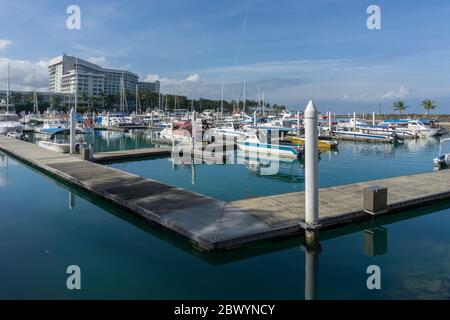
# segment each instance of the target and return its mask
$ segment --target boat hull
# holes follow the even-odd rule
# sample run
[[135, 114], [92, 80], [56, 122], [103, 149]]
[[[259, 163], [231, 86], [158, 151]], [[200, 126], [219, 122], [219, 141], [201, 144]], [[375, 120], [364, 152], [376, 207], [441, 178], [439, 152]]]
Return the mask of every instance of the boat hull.
[[237, 144], [239, 149], [250, 153], [275, 156], [290, 158], [297, 158], [299, 153], [298, 154], [298, 149], [292, 146], [284, 145], [278, 145], [259, 143], [244, 141], [238, 141]]
[[347, 139], [366, 141], [374, 141], [387, 142], [391, 143], [396, 141], [395, 140], [392, 136], [388, 135], [384, 135], [368, 134], [348, 131], [334, 131], [333, 133], [336, 137], [349, 138]]
[[[338, 143], [334, 141], [332, 141], [318, 140], [318, 148], [323, 149], [333, 149], [337, 147], [338, 145]], [[294, 144], [299, 145], [303, 145], [305, 144], [305, 140], [304, 138], [296, 137], [289, 137], [288, 139]]]
[[69, 153], [70, 151], [70, 144], [66, 143], [58, 143], [46, 141], [39, 141], [38, 144], [40, 147], [53, 151], [61, 153]]

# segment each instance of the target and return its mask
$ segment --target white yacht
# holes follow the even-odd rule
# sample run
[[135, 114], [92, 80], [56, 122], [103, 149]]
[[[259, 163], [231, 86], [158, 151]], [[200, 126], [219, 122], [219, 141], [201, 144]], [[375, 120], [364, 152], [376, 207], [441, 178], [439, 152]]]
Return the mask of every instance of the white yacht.
[[[237, 144], [239, 149], [249, 153], [283, 157], [292, 158], [296, 158], [300, 156], [300, 147], [284, 141], [284, 135], [291, 131], [291, 128], [277, 128], [260, 126], [250, 127], [245, 137], [237, 140]], [[271, 141], [275, 134], [276, 141]]]
[[218, 135], [226, 137], [233, 137], [234, 139], [238, 139], [243, 137], [246, 135], [245, 131], [241, 129], [239, 123], [238, 123], [234, 121], [225, 121], [222, 125], [218, 127], [213, 129], [213, 132]]
[[433, 159], [434, 165], [439, 168], [441, 169], [450, 167], [450, 153], [444, 154], [441, 152], [442, 148], [442, 144], [445, 142], [450, 142], [450, 138], [446, 138], [441, 140], [439, 155], [439, 156]]
[[[70, 142], [69, 140], [70, 130], [66, 128], [49, 128], [47, 129], [41, 129], [41, 133], [47, 135], [44, 139], [37, 141], [37, 145], [43, 148], [53, 151], [61, 153], [70, 153]], [[78, 148], [78, 143], [76, 147]]]
[[402, 120], [387, 120], [383, 121], [378, 124], [379, 127], [386, 127], [394, 129], [397, 132], [407, 132], [410, 134], [421, 136], [437, 136], [442, 135], [443, 132], [441, 128], [434, 128], [426, 124], [422, 121], [418, 120], [413, 120], [406, 119]]
[[37, 129], [36, 128], [36, 132], [39, 132], [46, 133], [42, 131], [44, 131], [50, 129], [68, 129], [69, 127], [67, 120], [58, 118], [48, 118], [44, 120], [44, 123], [42, 127]]
[[131, 123], [127, 121], [125, 117], [122, 114], [118, 113], [112, 113], [110, 114], [101, 116], [99, 120], [101, 121], [100, 123], [102, 127], [117, 127], [130, 125]]

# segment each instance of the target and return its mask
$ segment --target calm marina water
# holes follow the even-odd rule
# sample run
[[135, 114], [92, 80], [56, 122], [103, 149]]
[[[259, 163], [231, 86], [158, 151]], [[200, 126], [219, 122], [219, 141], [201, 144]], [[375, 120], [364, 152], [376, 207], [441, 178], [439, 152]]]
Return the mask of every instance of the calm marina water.
[[[201, 253], [192, 249], [187, 241], [172, 233], [151, 226], [83, 192], [56, 181], [0, 153], [0, 295], [0, 299], [21, 298], [39, 299], [44, 298], [132, 298], [143, 299], [248, 298], [303, 299], [305, 295], [305, 253], [301, 250], [302, 238], [260, 244], [226, 253]], [[450, 298], [450, 202], [441, 202], [431, 206], [321, 234], [322, 251], [318, 254], [317, 287], [317, 299], [371, 299]], [[166, 157], [111, 165], [111, 166], [225, 200], [239, 199], [252, 196], [303, 190], [303, 173], [299, 163], [293, 162], [282, 168], [282, 173], [272, 176], [263, 176], [247, 167], [255, 168], [255, 164], [241, 165], [195, 165], [174, 165]], [[357, 143], [341, 143], [338, 153], [323, 153], [319, 164], [322, 187], [433, 170], [432, 159], [440, 151], [437, 140], [419, 140], [398, 146]], [[82, 269], [82, 290], [77, 292], [66, 290], [66, 267], [76, 264]], [[367, 267], [373, 264], [379, 265], [382, 273], [382, 291], [369, 291], [366, 286]], [[368, 253], [371, 243], [366, 230], [370, 230], [382, 223], [387, 231], [376, 236], [376, 243], [388, 243], [376, 256]]]
[[[123, 163], [110, 164], [113, 167], [149, 178], [162, 181], [172, 185], [227, 201], [289, 192], [302, 191], [304, 187], [304, 172], [299, 161], [279, 162], [279, 170], [274, 174], [267, 174], [264, 170], [264, 163], [267, 168], [267, 162], [254, 159], [245, 159], [235, 156], [234, 164], [220, 165], [194, 164], [176, 164], [169, 158], [159, 158]], [[319, 169], [319, 182], [321, 187], [325, 187], [424, 172], [433, 171], [433, 164], [432, 159], [439, 154], [439, 139], [431, 138], [430, 139], [412, 140], [400, 145], [367, 143], [359, 142], [341, 142], [337, 151], [323, 151], [320, 158]]]

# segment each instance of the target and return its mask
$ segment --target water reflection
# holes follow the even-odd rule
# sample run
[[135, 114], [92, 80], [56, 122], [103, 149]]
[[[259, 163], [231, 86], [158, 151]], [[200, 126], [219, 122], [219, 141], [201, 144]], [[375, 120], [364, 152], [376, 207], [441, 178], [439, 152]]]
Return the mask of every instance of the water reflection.
[[383, 255], [388, 252], [388, 246], [387, 229], [380, 226], [378, 226], [373, 228], [364, 230], [364, 251], [366, 255], [374, 257]]
[[8, 157], [7, 155], [0, 152], [0, 186], [6, 186], [8, 183]]
[[69, 209], [71, 210], [75, 209], [75, 204], [76, 196], [74, 192], [70, 190], [69, 193]]

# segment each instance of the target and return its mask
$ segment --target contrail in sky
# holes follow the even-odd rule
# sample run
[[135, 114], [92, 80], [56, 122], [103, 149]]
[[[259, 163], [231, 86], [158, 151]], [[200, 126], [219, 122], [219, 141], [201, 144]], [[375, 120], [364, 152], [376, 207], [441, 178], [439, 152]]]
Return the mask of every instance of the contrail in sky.
[[243, 22], [242, 33], [240, 42], [240, 46], [239, 47], [237, 53], [235, 57], [235, 66], [237, 65], [240, 57], [240, 55], [242, 48], [243, 43], [245, 39], [245, 36], [247, 24], [247, 17], [245, 17]]

